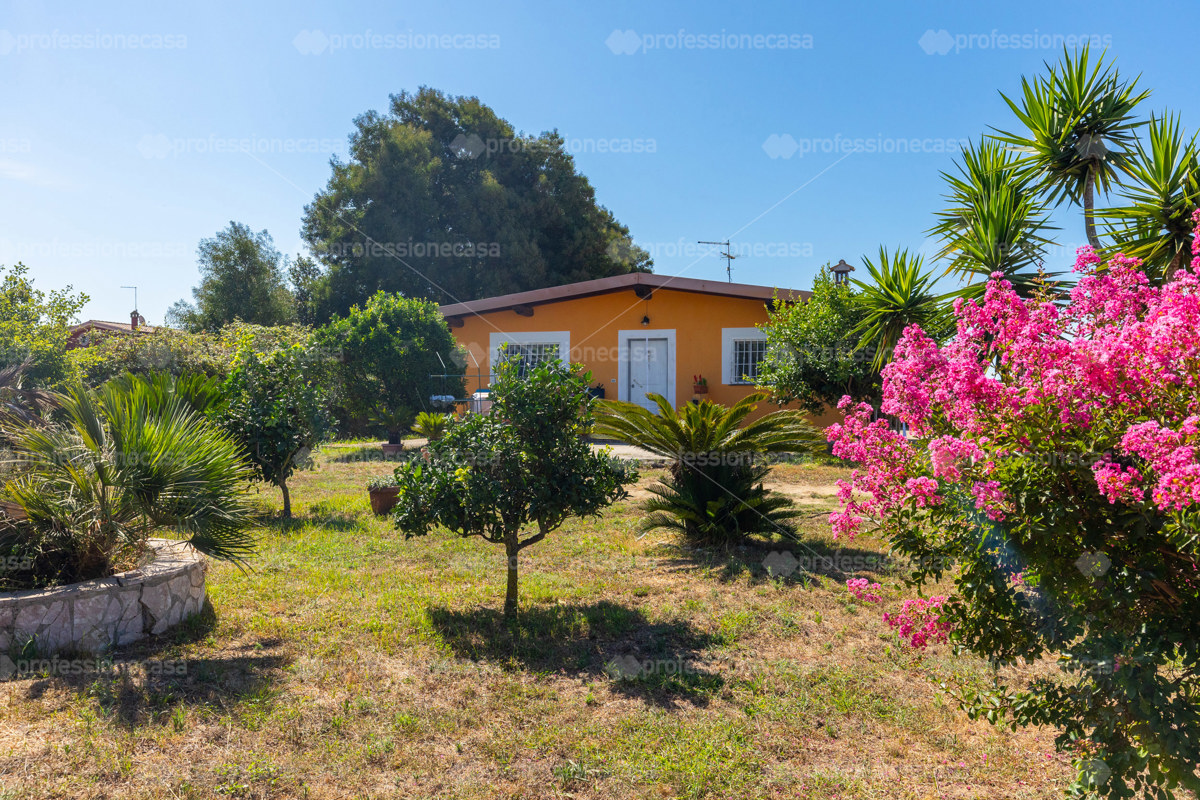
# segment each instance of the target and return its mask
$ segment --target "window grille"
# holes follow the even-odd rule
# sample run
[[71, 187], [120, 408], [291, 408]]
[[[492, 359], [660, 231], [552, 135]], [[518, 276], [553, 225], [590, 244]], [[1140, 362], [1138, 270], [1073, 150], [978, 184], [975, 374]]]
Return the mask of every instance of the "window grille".
[[545, 363], [560, 359], [558, 343], [528, 343], [526, 344], [508, 344], [504, 346], [502, 355], [506, 361], [515, 357], [519, 358], [518, 375], [524, 379], [533, 369]]
[[732, 383], [739, 384], [754, 384], [758, 382], [760, 366], [765, 358], [767, 345], [766, 340], [733, 340], [733, 360]]

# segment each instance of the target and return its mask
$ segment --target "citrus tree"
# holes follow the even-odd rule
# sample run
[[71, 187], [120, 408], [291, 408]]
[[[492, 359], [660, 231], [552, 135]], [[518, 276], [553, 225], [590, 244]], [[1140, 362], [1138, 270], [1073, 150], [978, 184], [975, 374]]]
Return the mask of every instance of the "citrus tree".
[[327, 370], [321, 351], [295, 344], [262, 355], [247, 341], [238, 349], [229, 375], [223, 385], [224, 402], [215, 413], [216, 418], [241, 444], [254, 467], [256, 479], [276, 485], [282, 493], [284, 518], [291, 518], [291, 500], [287, 482], [294, 471], [311, 465], [311, 454], [333, 427], [329, 393], [324, 387]]
[[502, 364], [491, 388], [494, 403], [490, 414], [476, 414], [448, 428], [442, 437], [429, 445], [424, 456], [403, 464], [394, 471], [401, 493], [393, 517], [406, 538], [424, 535], [440, 524], [463, 537], [478, 537], [487, 542], [503, 546], [507, 561], [507, 586], [503, 614], [513, 618], [518, 608], [518, 564], [520, 552], [544, 539], [570, 517], [595, 515], [625, 494], [624, 486], [637, 480], [636, 471], [625, 462], [593, 451], [583, 437], [591, 426], [590, 373], [550, 361], [521, 376], [516, 363]]

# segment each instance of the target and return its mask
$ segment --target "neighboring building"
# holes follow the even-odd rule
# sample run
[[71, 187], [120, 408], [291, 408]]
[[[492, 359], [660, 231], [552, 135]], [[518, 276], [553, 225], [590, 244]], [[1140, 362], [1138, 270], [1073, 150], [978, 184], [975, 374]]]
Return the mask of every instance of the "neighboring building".
[[529, 364], [557, 358], [581, 363], [592, 372], [593, 384], [603, 388], [607, 398], [631, 401], [652, 408], [647, 392], [662, 394], [678, 407], [694, 398], [693, 383], [698, 375], [708, 381], [707, 399], [728, 405], [751, 393], [766, 346], [764, 333], [757, 327], [767, 321], [770, 303], [805, 301], [811, 293], [785, 289], [642, 273], [634, 273], [440, 307], [458, 343], [468, 351], [467, 394], [488, 386], [498, 350], [503, 347]]
[[131, 315], [130, 323], [125, 323], [97, 320], [88, 320], [80, 324], [71, 327], [66, 347], [67, 350], [89, 346], [95, 339], [96, 335], [105, 336], [115, 334], [147, 334], [154, 333], [158, 327], [146, 325], [144, 318], [135, 310]]

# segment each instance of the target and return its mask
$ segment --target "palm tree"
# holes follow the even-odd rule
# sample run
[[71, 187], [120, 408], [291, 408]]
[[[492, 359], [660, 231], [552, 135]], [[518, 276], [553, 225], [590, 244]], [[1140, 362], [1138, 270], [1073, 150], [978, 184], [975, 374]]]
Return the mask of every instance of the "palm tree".
[[1026, 130], [1021, 133], [998, 131], [996, 139], [1023, 154], [1022, 163], [1046, 191], [1050, 202], [1057, 205], [1066, 200], [1083, 207], [1088, 241], [1098, 250], [1102, 247], [1096, 229], [1094, 212], [1096, 188], [1106, 194], [1127, 167], [1137, 128], [1144, 123], [1133, 118], [1133, 110], [1150, 92], [1136, 90], [1137, 78], [1125, 83], [1114, 68], [1104, 62], [1103, 52], [1093, 67], [1088, 46], [1073, 55], [1064, 48], [1063, 60], [1056, 66], [1046, 65], [1049, 75], [1023, 80], [1021, 97], [1017, 100], [1001, 95]]
[[871, 283], [853, 280], [861, 291], [857, 301], [865, 313], [862, 320], [851, 332], [859, 337], [858, 348], [874, 348], [874, 367], [878, 370], [891, 360], [892, 353], [905, 328], [911, 325], [918, 325], [935, 339], [940, 338], [946, 325], [947, 316], [945, 304], [933, 291], [934, 277], [923, 269], [923, 258], [902, 249], [891, 255], [881, 246], [878, 267], [864, 256], [864, 263], [872, 279]]
[[767, 395], [753, 394], [729, 408], [709, 401], [687, 404], [677, 412], [665, 397], [650, 394], [659, 409], [656, 413], [633, 403], [601, 400], [597, 405], [594, 433], [635, 445], [672, 460], [666, 479], [648, 489], [655, 496], [643, 506], [648, 513], [639, 524], [642, 531], [663, 528], [679, 531], [692, 545], [730, 545], [752, 534], [794, 535], [791, 520], [797, 515], [786, 498], [767, 492], [762, 482], [769, 470], [761, 458], [771, 453], [810, 452], [821, 447], [821, 436], [798, 411], [780, 410], [741, 425]]
[[6, 431], [18, 458], [28, 466], [5, 484], [3, 494], [21, 509], [26, 518], [6, 521], [0, 529], [0, 553], [30, 559], [36, 567], [25, 579], [44, 585], [78, 581], [103, 576], [142, 557], [148, 537], [164, 528], [182, 535], [202, 553], [239, 562], [254, 549], [248, 529], [253, 520], [245, 491], [253, 473], [235, 441], [194, 410], [181, 394], [161, 395], [150, 381], [113, 381], [92, 391], [78, 386], [56, 397], [62, 422], [51, 426], [19, 424]]
[[[1046, 249], [1053, 242], [1044, 235], [1054, 228], [1049, 224], [1047, 209], [1028, 171], [1022, 169], [1019, 157], [998, 142], [986, 141], [965, 147], [957, 164], [958, 174], [942, 172], [950, 190], [946, 196], [949, 206], [937, 215], [938, 221], [928, 233], [941, 239], [942, 245], [936, 258], [949, 260], [945, 274], [954, 274], [971, 282], [983, 281], [996, 272], [1001, 272], [1021, 293], [1030, 293], [1035, 286]], [[978, 287], [968, 286], [964, 293], [968, 295], [978, 291]]]
[[1114, 249], [1141, 259], [1152, 279], [1170, 279], [1190, 255], [1193, 236], [1191, 215], [1200, 202], [1200, 168], [1195, 138], [1186, 141], [1177, 117], [1170, 115], [1151, 119], [1147, 127], [1149, 138], [1148, 146], [1140, 140], [1124, 169], [1131, 180], [1123, 186], [1122, 196], [1127, 204], [1097, 213], [1107, 221]]

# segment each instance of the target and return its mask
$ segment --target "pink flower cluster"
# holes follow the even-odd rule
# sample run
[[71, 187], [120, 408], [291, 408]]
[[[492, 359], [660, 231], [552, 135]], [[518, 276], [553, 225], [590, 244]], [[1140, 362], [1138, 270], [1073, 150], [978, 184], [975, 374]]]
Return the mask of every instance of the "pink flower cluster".
[[876, 582], [873, 583], [864, 578], [850, 579], [846, 581], [847, 590], [857, 599], [863, 602], [872, 603], [876, 603], [881, 602], [882, 598], [878, 593], [881, 589], [881, 585]]
[[1063, 441], [1106, 455], [1092, 467], [1097, 492], [1112, 504], [1152, 504], [1164, 513], [1200, 507], [1200, 236], [1196, 239], [1192, 264], [1161, 286], [1152, 286], [1138, 260], [1118, 255], [1105, 262], [1090, 248], [1080, 248], [1074, 269], [1081, 275], [1066, 304], [1020, 297], [999, 272], [991, 276], [980, 299], [955, 301], [956, 334], [941, 347], [915, 325], [906, 329], [884, 374], [882, 411], [906, 424], [914, 440], [895, 431], [866, 404], [840, 403], [846, 419], [827, 430], [834, 454], [862, 465], [839, 488], [840, 508], [830, 516], [835, 535], [853, 536], [868, 520], [884, 525], [900, 511], [938, 508], [953, 486], [961, 486], [978, 509], [1000, 522], [1013, 512], [1000, 463], [1009, 458], [1055, 458]]
[[943, 596], [936, 596], [926, 599], [921, 598], [906, 600], [903, 605], [901, 613], [893, 615], [885, 613], [882, 619], [895, 630], [906, 644], [915, 649], [924, 649], [931, 643], [945, 643], [952, 628], [951, 623], [940, 620], [940, 610], [947, 598]]

